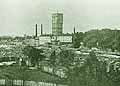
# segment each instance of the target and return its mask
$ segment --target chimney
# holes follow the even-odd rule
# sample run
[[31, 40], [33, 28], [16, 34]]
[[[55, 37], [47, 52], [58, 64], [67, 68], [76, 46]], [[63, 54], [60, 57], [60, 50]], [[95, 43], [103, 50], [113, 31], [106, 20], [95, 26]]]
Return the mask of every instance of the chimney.
[[43, 25], [41, 23], [41, 35], [43, 35]]
[[37, 25], [36, 23], [35, 35], [36, 38], [37, 36]]
[[75, 33], [75, 26], [74, 28], [74, 35]]

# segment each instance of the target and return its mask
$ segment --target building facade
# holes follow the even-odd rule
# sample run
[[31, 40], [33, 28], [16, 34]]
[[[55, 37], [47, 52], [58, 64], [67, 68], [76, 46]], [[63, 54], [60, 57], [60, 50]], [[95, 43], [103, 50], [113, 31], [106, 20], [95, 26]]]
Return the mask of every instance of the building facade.
[[66, 43], [67, 44], [68, 43], [72, 43], [72, 35], [48, 35], [50, 36], [42, 35], [44, 36], [39, 36], [39, 44], [52, 43], [53, 42]]
[[63, 32], [63, 14], [61, 13], [56, 13], [52, 14], [52, 34], [55, 35], [61, 35]]

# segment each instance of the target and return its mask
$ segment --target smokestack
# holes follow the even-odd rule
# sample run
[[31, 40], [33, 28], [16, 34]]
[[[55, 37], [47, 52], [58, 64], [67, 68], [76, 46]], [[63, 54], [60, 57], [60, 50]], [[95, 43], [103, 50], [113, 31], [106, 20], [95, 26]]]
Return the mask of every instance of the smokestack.
[[43, 25], [41, 23], [41, 35], [43, 35]]
[[36, 25], [35, 36], [36, 38], [37, 36], [37, 23]]
[[74, 28], [74, 35], [75, 33], [75, 26]]

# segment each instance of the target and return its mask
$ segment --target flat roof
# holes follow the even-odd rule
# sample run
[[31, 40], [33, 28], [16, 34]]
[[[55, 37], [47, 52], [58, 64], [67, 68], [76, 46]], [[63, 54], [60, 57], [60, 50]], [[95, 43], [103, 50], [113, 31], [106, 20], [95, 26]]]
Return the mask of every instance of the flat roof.
[[66, 34], [56, 35], [48, 34], [44, 34], [39, 36], [72, 36], [72, 34]]

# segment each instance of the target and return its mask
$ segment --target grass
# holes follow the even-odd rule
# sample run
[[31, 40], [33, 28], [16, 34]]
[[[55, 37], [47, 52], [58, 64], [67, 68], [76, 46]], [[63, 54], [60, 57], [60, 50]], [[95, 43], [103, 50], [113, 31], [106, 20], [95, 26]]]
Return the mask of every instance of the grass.
[[57, 76], [44, 72], [39, 69], [31, 70], [30, 70], [26, 67], [12, 66], [7, 66], [3, 67], [0, 67], [0, 79], [4, 79], [19, 80], [34, 81], [39, 82], [43, 81], [44, 82], [48, 82], [59, 83], [63, 83], [64, 85], [65, 81], [64, 80]]

